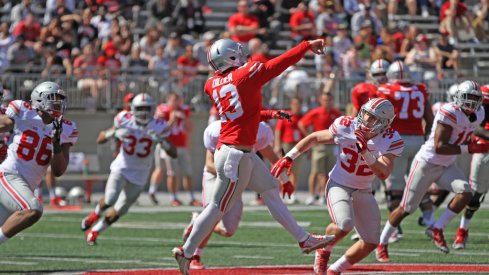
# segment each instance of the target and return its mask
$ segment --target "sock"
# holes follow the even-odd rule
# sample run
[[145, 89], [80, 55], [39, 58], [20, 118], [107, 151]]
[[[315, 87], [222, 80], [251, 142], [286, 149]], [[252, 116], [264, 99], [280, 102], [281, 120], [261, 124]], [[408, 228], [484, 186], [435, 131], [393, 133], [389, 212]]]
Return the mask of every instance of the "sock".
[[1, 244], [7, 241], [9, 238], [5, 236], [2, 230], [2, 228], [0, 228], [0, 244]]
[[468, 219], [464, 216], [462, 216], [460, 224], [460, 228], [462, 228], [466, 230], [468, 230], [470, 225], [471, 219]]
[[217, 222], [222, 219], [223, 213], [219, 209], [215, 203], [209, 203], [205, 208], [202, 213], [198, 216], [194, 222], [192, 232], [183, 246], [184, 257], [189, 258], [193, 255], [197, 248], [206, 237], [211, 233]]
[[191, 201], [195, 200], [195, 196], [193, 191], [189, 191], [190, 195]]
[[439, 218], [434, 225], [435, 228], [439, 229], [443, 229], [447, 223], [448, 224], [457, 214], [452, 211], [447, 207], [440, 217]]
[[341, 272], [345, 271], [352, 266], [346, 259], [344, 255], [339, 259], [334, 263], [334, 264], [329, 267], [329, 269], [337, 272]]
[[157, 191], [158, 186], [156, 184], [152, 184], [151, 182], [150, 187], [148, 193], [151, 194], [155, 194]]
[[100, 216], [101, 212], [101, 209], [99, 203], [97, 203], [97, 204], [94, 211], [97, 216]]
[[54, 188], [50, 187], [48, 187], [49, 195], [50, 199], [54, 199], [56, 196]]
[[385, 226], [382, 232], [380, 240], [380, 244], [382, 245], [386, 245], [388, 244], [388, 240], [389, 238], [393, 233], [396, 229], [396, 227], [392, 226], [389, 221], [387, 221]]
[[109, 226], [109, 225], [105, 220], [105, 218], [101, 220], [97, 222], [97, 223], [93, 228], [92, 230], [97, 232], [101, 232], [108, 228]]
[[200, 255], [202, 254], [203, 250], [202, 248], [197, 248], [194, 253], [193, 255], [201, 256]]
[[173, 201], [177, 200], [177, 194], [172, 192], [171, 195], [171, 200]]
[[297, 241], [301, 242], [307, 239], [308, 235], [303, 228], [298, 225], [297, 222], [287, 208], [281, 199], [276, 189], [272, 189], [264, 192], [261, 195], [269, 211], [273, 218], [283, 226]]
[[433, 225], [435, 221], [434, 216], [434, 209], [430, 210], [426, 210], [422, 212], [423, 221], [428, 227]]

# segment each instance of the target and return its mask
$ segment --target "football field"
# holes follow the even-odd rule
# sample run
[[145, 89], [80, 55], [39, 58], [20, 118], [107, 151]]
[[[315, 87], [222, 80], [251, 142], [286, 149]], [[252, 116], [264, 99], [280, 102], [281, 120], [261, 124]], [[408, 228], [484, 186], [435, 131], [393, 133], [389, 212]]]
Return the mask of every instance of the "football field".
[[[100, 235], [95, 246], [88, 246], [85, 241], [84, 234], [80, 229], [80, 221], [92, 208], [85, 208], [80, 211], [60, 211], [46, 209], [43, 217], [37, 224], [0, 246], [0, 274], [31, 273], [45, 273], [58, 272], [66, 274], [81, 274], [92, 271], [115, 271], [114, 275], [130, 269], [132, 274], [176, 274], [176, 263], [171, 254], [172, 247], [182, 244], [182, 231], [189, 221], [192, 211], [202, 210], [194, 207], [172, 208], [168, 206], [135, 206], [129, 213]], [[266, 208], [262, 206], [246, 206], [239, 229], [233, 238], [224, 238], [214, 234], [202, 256], [202, 260], [208, 269], [204, 271], [192, 271], [193, 274], [312, 274], [313, 255], [302, 255], [294, 239], [272, 219]], [[404, 239], [390, 246], [391, 263], [381, 265], [376, 263], [373, 252], [361, 265], [349, 272], [368, 274], [428, 274], [438, 272], [438, 274], [471, 274], [479, 272], [489, 274], [489, 230], [489, 209], [485, 207], [476, 213], [470, 232], [470, 239], [466, 250], [457, 251], [451, 250], [449, 255], [441, 253], [424, 234], [424, 229], [416, 224], [419, 212], [407, 218], [403, 223]], [[325, 227], [330, 221], [326, 206], [303, 206], [288, 206], [300, 224], [310, 232], [323, 233]], [[331, 263], [341, 256], [347, 248], [353, 243], [348, 236], [333, 250]], [[445, 231], [445, 236], [450, 247], [460, 218], [456, 218]], [[386, 217], [385, 206], [382, 206], [383, 224]]]

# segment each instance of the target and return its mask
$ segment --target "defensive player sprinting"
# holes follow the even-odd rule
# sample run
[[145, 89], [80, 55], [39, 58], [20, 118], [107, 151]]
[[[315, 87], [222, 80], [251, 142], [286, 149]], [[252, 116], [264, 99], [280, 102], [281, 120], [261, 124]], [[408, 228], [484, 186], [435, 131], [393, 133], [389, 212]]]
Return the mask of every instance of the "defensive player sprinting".
[[[340, 156], [329, 175], [329, 180], [326, 186], [325, 194], [329, 211], [333, 222], [326, 227], [326, 234], [335, 235], [336, 239], [325, 248], [317, 249], [314, 264], [314, 270], [316, 274], [337, 275], [344, 271], [370, 254], [376, 247], [380, 234], [380, 210], [370, 188], [376, 176], [383, 180], [390, 174], [393, 168], [394, 159], [400, 156], [404, 147], [404, 142], [396, 131], [389, 127], [394, 118], [394, 107], [387, 99], [373, 98], [363, 105], [357, 117], [344, 116], [337, 118], [328, 130], [314, 132], [303, 139], [272, 167], [272, 174], [277, 177], [283, 170], [291, 167], [293, 160], [316, 144], [320, 143], [329, 144], [335, 143], [339, 145]], [[331, 251], [336, 243], [347, 235], [355, 227], [360, 236], [359, 240], [347, 250], [343, 256], [328, 268], [327, 266]]]
[[[204, 132], [204, 146], [207, 148], [203, 179], [203, 201], [205, 206], [207, 203], [206, 198], [211, 197], [216, 178], [216, 172], [214, 162], [214, 156], [219, 136], [221, 125], [221, 121], [216, 121], [207, 126]], [[243, 203], [240, 197], [230, 210], [225, 214], [220, 222], [214, 227], [213, 232], [225, 237], [232, 237], [238, 228], [241, 218], [243, 210]], [[274, 138], [271, 128], [264, 122], [260, 122], [255, 145], [252, 151], [258, 151], [267, 159], [272, 163], [277, 161], [278, 157], [270, 145]], [[200, 260], [202, 252], [212, 234], [210, 234], [198, 247], [190, 264], [190, 269], [200, 269], [205, 268]], [[290, 197], [294, 191], [294, 187], [290, 181], [281, 179], [282, 185], [282, 197], [286, 194]], [[197, 217], [193, 213], [192, 221], [187, 227], [184, 232], [184, 242], [191, 233], [193, 221]], [[264, 197], [265, 204], [271, 204], [270, 197]], [[260, 183], [250, 182], [249, 186], [255, 185]], [[268, 112], [278, 112], [269, 110]]]
[[66, 94], [58, 84], [53, 82], [43, 82], [35, 87], [31, 94], [31, 104], [21, 100], [10, 101], [5, 115], [0, 115], [0, 132], [6, 132], [13, 131], [12, 141], [9, 145], [7, 157], [0, 166], [0, 244], [37, 222], [42, 216], [43, 208], [33, 192], [45, 175], [49, 164], [55, 176], [61, 176], [66, 170], [68, 165], [70, 148], [78, 140], [78, 131], [74, 122], [62, 118], [66, 104]]
[[100, 133], [96, 143], [104, 143], [114, 136], [122, 142], [119, 153], [110, 166], [111, 172], [107, 181], [104, 197], [99, 202], [93, 212], [82, 220], [81, 227], [83, 231], [88, 230], [100, 217], [105, 210], [113, 206], [106, 214], [104, 218], [94, 225], [86, 234], [86, 240], [89, 245], [95, 245], [99, 234], [115, 222], [128, 211], [130, 207], [137, 199], [142, 191], [150, 173], [153, 151], [157, 143], [172, 156], [176, 156], [176, 150], [166, 138], [170, 133], [169, 128], [165, 121], [153, 119], [153, 115], [155, 104], [151, 96], [145, 93], [141, 93], [134, 98], [131, 104], [131, 111], [122, 111], [115, 118], [113, 127]]
[[183, 247], [175, 247], [173, 251], [181, 273], [189, 275], [189, 265], [191, 258], [197, 247], [212, 231], [214, 227], [241, 196], [244, 189], [248, 186], [249, 182], [259, 183], [252, 189], [273, 202], [267, 206], [273, 217], [297, 240], [302, 251], [307, 254], [314, 249], [325, 246], [334, 238], [327, 236], [314, 236], [309, 234], [300, 227], [280, 199], [276, 190], [276, 183], [263, 162], [259, 158], [252, 150], [255, 143], [259, 123], [262, 100], [261, 89], [263, 85], [284, 71], [287, 67], [296, 63], [310, 50], [317, 54], [323, 54], [324, 41], [320, 39], [309, 41], [305, 41], [281, 55], [265, 63], [254, 61], [247, 63], [248, 56], [243, 45], [228, 39], [222, 39], [215, 42], [208, 51], [209, 64], [214, 68], [216, 74], [207, 80], [204, 90], [213, 101], [219, 112], [221, 120], [221, 130], [214, 158], [217, 176], [212, 197], [208, 199], [208, 203], [204, 210], [195, 221], [192, 232]]
[[489, 144], [483, 144], [469, 143], [476, 128], [484, 118], [484, 109], [480, 108], [482, 97], [479, 84], [474, 81], [467, 80], [459, 84], [457, 96], [455, 102], [446, 104], [436, 114], [431, 133], [429, 138], [416, 155], [412, 164], [402, 201], [398, 208], [390, 214], [381, 236], [380, 243], [377, 248], [376, 255], [377, 261], [386, 262], [390, 260], [387, 252], [388, 238], [405, 217], [414, 212], [431, 184], [435, 182], [442, 188], [456, 193], [455, 197], [451, 200], [447, 207], [439, 218], [426, 232], [432, 237], [435, 244], [443, 253], [450, 253], [444, 237], [443, 229], [456, 215], [462, 211], [472, 198], [472, 191], [467, 180], [462, 171], [457, 167], [456, 162], [457, 155], [465, 153], [483, 153], [489, 151]]

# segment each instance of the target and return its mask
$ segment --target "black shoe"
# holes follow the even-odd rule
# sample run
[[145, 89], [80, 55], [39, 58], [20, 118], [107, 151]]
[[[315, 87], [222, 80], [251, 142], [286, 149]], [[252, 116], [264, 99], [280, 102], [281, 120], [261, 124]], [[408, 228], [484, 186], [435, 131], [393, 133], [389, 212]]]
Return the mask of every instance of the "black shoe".
[[159, 202], [156, 198], [155, 194], [149, 194], [150, 201], [155, 205], [158, 205], [159, 203]]

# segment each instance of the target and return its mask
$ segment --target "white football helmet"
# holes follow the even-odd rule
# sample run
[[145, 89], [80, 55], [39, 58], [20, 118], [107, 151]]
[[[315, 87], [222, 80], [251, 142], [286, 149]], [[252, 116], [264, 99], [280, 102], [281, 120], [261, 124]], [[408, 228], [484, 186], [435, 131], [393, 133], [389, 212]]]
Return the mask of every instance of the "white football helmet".
[[481, 91], [480, 86], [476, 81], [466, 80], [458, 85], [458, 90], [457, 94], [455, 98], [454, 104], [460, 106], [463, 110], [471, 113], [477, 111], [482, 104], [483, 96]]
[[56, 186], [54, 192], [55, 190], [55, 195], [60, 198], [65, 199], [67, 198], [67, 193], [68, 193], [66, 189], [64, 187], [58, 186]]
[[378, 60], [373, 61], [370, 67], [369, 73], [371, 78], [376, 85], [385, 84], [388, 80], [386, 74], [389, 67], [389, 62], [385, 60], [381, 59], [376, 59]]
[[408, 83], [411, 81], [409, 68], [404, 62], [397, 60], [390, 65], [387, 71], [387, 77], [389, 82], [392, 83]]
[[[377, 135], [387, 129], [395, 118], [395, 114], [394, 107], [390, 101], [385, 99], [379, 98], [375, 98], [370, 100], [361, 107], [360, 111], [357, 116], [357, 118], [360, 123], [360, 130], [372, 133], [375, 135]], [[366, 121], [364, 118], [366, 113], [368, 113], [376, 118], [375, 122]]]
[[131, 103], [131, 110], [134, 115], [136, 122], [137, 122], [144, 125], [146, 124], [152, 119], [155, 105], [155, 103], [153, 99], [149, 94], [145, 93], [142, 93], [135, 96]]
[[82, 187], [78, 186], [74, 186], [76, 187], [71, 188], [68, 194], [67, 195], [67, 199], [72, 200], [79, 199], [83, 199], [85, 195], [85, 191]]
[[34, 88], [31, 94], [31, 104], [34, 108], [45, 112], [49, 114], [54, 118], [62, 116], [66, 108], [66, 93], [58, 84], [54, 82], [47, 81], [39, 84]]
[[208, 52], [208, 61], [211, 66], [217, 74], [219, 74], [231, 68], [237, 67], [241, 66], [246, 63], [249, 56], [247, 49], [247, 47], [241, 44], [230, 39], [220, 39], [212, 44]]
[[454, 84], [450, 86], [446, 93], [446, 98], [447, 102], [454, 102], [457, 95], [458, 89], [458, 84]]

